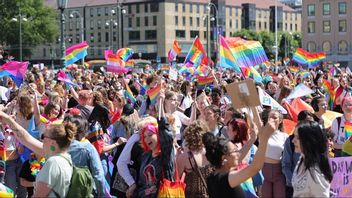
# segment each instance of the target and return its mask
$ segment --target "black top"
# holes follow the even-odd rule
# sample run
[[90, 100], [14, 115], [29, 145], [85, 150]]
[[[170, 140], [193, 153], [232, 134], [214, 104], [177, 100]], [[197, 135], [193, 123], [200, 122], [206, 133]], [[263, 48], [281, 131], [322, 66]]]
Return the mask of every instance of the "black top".
[[20, 172], [19, 175], [20, 178], [24, 178], [26, 180], [30, 182], [35, 182], [36, 176], [32, 175], [31, 173], [29, 160], [26, 160], [23, 164]]
[[228, 172], [226, 173], [214, 173], [210, 174], [207, 178], [207, 182], [209, 197], [212, 198], [236, 197], [237, 198], [245, 197], [245, 194], [243, 190], [240, 186], [236, 186], [235, 188], [231, 188], [228, 181], [228, 177], [229, 173]]

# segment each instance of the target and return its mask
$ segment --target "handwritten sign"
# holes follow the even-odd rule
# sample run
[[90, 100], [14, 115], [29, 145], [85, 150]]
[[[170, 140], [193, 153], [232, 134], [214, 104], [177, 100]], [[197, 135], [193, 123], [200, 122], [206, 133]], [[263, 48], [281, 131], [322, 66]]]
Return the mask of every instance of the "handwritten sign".
[[331, 183], [331, 187], [330, 187], [333, 194], [331, 197], [352, 197], [352, 157], [341, 157], [337, 158], [330, 158], [330, 166], [333, 173], [333, 179]]
[[237, 109], [246, 107], [250, 107], [259, 106], [260, 102], [258, 94], [255, 86], [252, 80], [244, 80], [244, 81], [232, 83], [227, 85], [226, 89], [231, 98], [233, 107]]

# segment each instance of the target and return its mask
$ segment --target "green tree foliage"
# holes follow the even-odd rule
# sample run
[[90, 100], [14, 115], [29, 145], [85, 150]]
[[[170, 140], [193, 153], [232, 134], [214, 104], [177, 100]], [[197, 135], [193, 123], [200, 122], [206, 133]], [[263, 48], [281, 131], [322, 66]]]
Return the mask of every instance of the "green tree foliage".
[[[240, 31], [236, 32], [232, 35], [230, 36], [235, 37], [240, 37], [249, 40], [255, 40], [259, 41], [262, 45], [269, 59], [271, 59], [271, 60], [275, 58], [274, 48], [273, 48], [275, 44], [275, 33], [265, 31], [257, 32], [245, 29], [241, 29]], [[296, 50], [297, 48], [301, 46], [301, 41], [302, 37], [300, 33], [296, 32], [290, 34], [289, 32], [279, 32], [278, 35], [279, 53], [279, 57], [284, 58], [286, 53], [286, 56], [291, 57]]]
[[[20, 38], [19, 19], [19, 14], [21, 11], [21, 16], [26, 18], [28, 21], [22, 21], [22, 47], [23, 59], [30, 56], [32, 51], [37, 45], [45, 43], [51, 43], [57, 38], [59, 33], [58, 28], [58, 24], [56, 18], [58, 14], [55, 10], [44, 5], [43, 0], [2, 0], [0, 3], [0, 45], [2, 44], [9, 53], [17, 58], [19, 57], [19, 42]], [[13, 18], [17, 18], [17, 21], [14, 21]]]

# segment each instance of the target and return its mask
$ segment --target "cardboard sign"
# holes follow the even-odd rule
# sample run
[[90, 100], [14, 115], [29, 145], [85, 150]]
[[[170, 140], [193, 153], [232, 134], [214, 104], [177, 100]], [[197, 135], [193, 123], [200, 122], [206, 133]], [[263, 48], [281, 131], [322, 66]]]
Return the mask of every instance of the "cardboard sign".
[[338, 158], [329, 158], [330, 166], [331, 169], [333, 173], [333, 179], [331, 182], [330, 191], [332, 191], [332, 196], [330, 197], [351, 197], [352, 195], [352, 190], [351, 186], [352, 178], [352, 157], [340, 157]]
[[257, 91], [254, 83], [253, 80], [244, 80], [244, 81], [228, 84], [226, 87], [226, 89], [231, 98], [233, 107], [237, 109], [247, 107], [252, 107], [259, 106], [261, 105]]

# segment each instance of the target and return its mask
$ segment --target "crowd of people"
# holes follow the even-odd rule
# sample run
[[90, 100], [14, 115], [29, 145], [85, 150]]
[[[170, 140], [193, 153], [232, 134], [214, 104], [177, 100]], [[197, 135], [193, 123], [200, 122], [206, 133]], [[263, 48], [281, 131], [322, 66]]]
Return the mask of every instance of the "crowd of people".
[[[262, 89], [285, 108], [290, 102], [286, 98], [298, 84], [302, 83], [315, 92], [299, 98], [311, 107], [295, 116], [264, 105], [239, 109], [233, 108], [232, 103], [238, 98], [230, 98], [225, 85], [244, 80], [243, 76], [230, 70], [208, 69], [208, 76], [214, 76], [214, 82], [201, 89], [197, 86], [197, 82], [186, 76], [178, 75], [178, 81], [170, 79], [168, 73], [157, 69], [138, 73], [132, 71], [120, 74], [73, 67], [64, 71], [72, 76], [71, 83], [58, 80], [58, 71], [50, 69], [33, 67], [27, 71], [23, 83], [19, 86], [9, 77], [2, 77], [0, 93], [2, 104], [0, 111], [2, 154], [0, 191], [12, 193], [18, 197], [66, 197], [71, 189], [76, 167], [87, 167], [91, 176], [92, 190], [87, 193], [95, 197], [157, 197], [164, 178], [175, 182], [176, 176], [184, 179], [186, 197], [325, 197], [331, 196], [330, 185], [333, 177], [328, 158], [349, 155], [342, 147], [351, 134], [343, 128], [352, 120], [352, 101], [350, 85], [352, 75], [341, 68], [339, 74], [331, 75], [328, 69], [310, 69], [307, 75], [295, 74], [286, 67], [281, 67], [278, 73], [274, 73], [267, 68], [260, 68], [263, 81], [255, 83], [257, 87]], [[329, 127], [322, 116], [329, 108], [344, 115], [335, 119]], [[284, 118], [298, 122], [293, 132], [289, 131], [284, 125]], [[155, 99], [148, 96], [148, 91], [157, 86], [161, 87]], [[330, 81], [332, 90], [324, 90], [322, 84], [326, 81]]]

